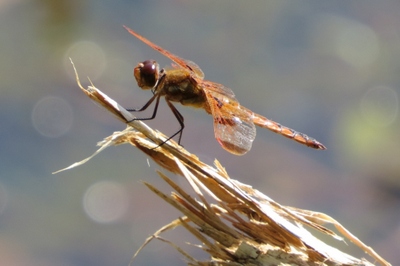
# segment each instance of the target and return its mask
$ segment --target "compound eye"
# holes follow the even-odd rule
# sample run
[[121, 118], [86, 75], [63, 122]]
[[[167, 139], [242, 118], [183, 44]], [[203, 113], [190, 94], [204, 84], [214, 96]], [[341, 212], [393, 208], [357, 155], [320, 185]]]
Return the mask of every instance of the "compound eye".
[[147, 60], [143, 62], [138, 64], [134, 71], [134, 75], [138, 83], [139, 87], [140, 87], [144, 89], [153, 89], [156, 84], [158, 80], [159, 76], [159, 67], [157, 62], [153, 60]]

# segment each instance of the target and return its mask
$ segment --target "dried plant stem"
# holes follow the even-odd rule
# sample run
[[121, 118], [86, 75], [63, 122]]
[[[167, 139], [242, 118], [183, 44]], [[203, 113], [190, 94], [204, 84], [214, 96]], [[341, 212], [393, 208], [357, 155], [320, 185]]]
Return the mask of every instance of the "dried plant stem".
[[[165, 226], [148, 238], [138, 252], [153, 239], [158, 239], [171, 245], [188, 260], [188, 265], [372, 265], [370, 262], [350, 256], [327, 244], [313, 236], [308, 229], [312, 228], [339, 240], [344, 240], [338, 235], [323, 224], [332, 224], [346, 238], [362, 249], [381, 265], [391, 265], [369, 247], [364, 244], [334, 219], [325, 214], [281, 205], [255, 189], [230, 178], [224, 168], [216, 160], [215, 167], [205, 164], [171, 140], [161, 146], [157, 146], [166, 139], [164, 135], [153, 130], [140, 121], [131, 121], [134, 117], [120, 105], [92, 85], [85, 89], [80, 83], [76, 74], [78, 84], [84, 93], [111, 112], [119, 119], [128, 124], [128, 128], [121, 132], [116, 132], [98, 144], [102, 147], [92, 157], [103, 149], [109, 146], [129, 143], [138, 148], [150, 157], [162, 167], [172, 172], [183, 176], [191, 186], [192, 191], [188, 192], [162, 173], [158, 172], [161, 178], [170, 185], [174, 191], [169, 195], [164, 193], [151, 184], [144, 182], [146, 186], [162, 199], [181, 212], [183, 216]], [[210, 259], [206, 261], [198, 261], [185, 252], [182, 248], [159, 236], [162, 232], [172, 229], [181, 225], [199, 240], [201, 248], [210, 254]], [[90, 157], [63, 170], [69, 169], [87, 161]]]

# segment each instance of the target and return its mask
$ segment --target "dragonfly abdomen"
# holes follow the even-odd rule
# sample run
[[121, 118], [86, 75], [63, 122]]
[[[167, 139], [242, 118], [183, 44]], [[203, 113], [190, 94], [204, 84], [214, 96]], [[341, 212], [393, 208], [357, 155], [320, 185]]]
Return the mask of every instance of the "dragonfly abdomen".
[[313, 138], [310, 137], [305, 134], [294, 130], [262, 116], [254, 113], [253, 120], [254, 124], [260, 127], [268, 129], [272, 131], [290, 139], [292, 139], [302, 144], [315, 149], [325, 150], [326, 148], [324, 145]]

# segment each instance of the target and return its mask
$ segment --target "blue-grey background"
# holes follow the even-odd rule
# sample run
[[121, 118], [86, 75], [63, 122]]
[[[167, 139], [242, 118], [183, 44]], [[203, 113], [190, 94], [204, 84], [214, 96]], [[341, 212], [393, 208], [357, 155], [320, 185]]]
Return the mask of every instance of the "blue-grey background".
[[[0, 117], [0, 265], [127, 265], [134, 252], [149, 235], [180, 214], [146, 189], [140, 180], [146, 180], [169, 193], [169, 189], [154, 173], [159, 167], [137, 150], [126, 145], [108, 149], [83, 166], [55, 175], [50, 173], [87, 157], [95, 151], [96, 142], [125, 126], [89, 100], [77, 87], [68, 58], [72, 56], [85, 86], [88, 75], [96, 86], [127, 107], [141, 107], [152, 93], [139, 90], [132, 76], [132, 68], [140, 61], [152, 58], [167, 66], [171, 62], [129, 34], [122, 28], [124, 24], [181, 57], [192, 60], [204, 70], [207, 79], [221, 83], [233, 89], [242, 104], [263, 115], [316, 138], [329, 148], [325, 151], [315, 151], [260, 128], [252, 150], [245, 156], [239, 157], [226, 153], [213, 138], [212, 118], [202, 111], [177, 106], [187, 121], [182, 141], [184, 147], [210, 163], [217, 157], [231, 176], [258, 189], [282, 204], [323, 212], [333, 217], [394, 265], [399, 265], [398, 246], [400, 242], [400, 125], [398, 116], [400, 84], [400, 2], [396, 0], [374, 1], [338, 1], [334, 0], [272, 1], [155, 1], [1, 0], [0, 5]], [[180, 255], [165, 243], [154, 241], [137, 257], [136, 265], [185, 265]], [[168, 134], [173, 133], [179, 125], [163, 103], [159, 115], [150, 125]], [[197, 259], [207, 259], [206, 255], [194, 247], [184, 245], [185, 240], [198, 244], [183, 228], [164, 235], [185, 248]], [[368, 256], [353, 245], [329, 241], [339, 248], [358, 257]]]

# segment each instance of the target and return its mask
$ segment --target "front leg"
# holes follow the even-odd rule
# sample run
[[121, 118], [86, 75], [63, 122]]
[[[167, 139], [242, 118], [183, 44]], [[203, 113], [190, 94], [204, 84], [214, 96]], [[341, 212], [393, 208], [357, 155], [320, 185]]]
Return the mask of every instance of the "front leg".
[[160, 95], [159, 94], [155, 94], [142, 108], [136, 109], [127, 109], [127, 111], [132, 112], [140, 112], [145, 110], [150, 106], [152, 102], [156, 99], [155, 107], [153, 113], [151, 117], [147, 118], [135, 118], [127, 122], [131, 122], [137, 120], [150, 120], [154, 119], [157, 113], [160, 97]]

